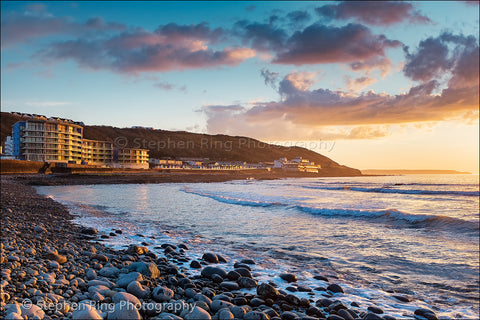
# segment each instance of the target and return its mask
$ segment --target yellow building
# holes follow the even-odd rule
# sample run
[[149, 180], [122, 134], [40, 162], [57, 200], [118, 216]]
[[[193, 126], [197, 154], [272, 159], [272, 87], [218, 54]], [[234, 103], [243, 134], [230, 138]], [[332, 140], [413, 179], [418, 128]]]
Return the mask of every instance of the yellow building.
[[117, 149], [115, 147], [113, 156], [116, 167], [138, 169], [149, 169], [149, 157], [147, 149], [141, 149], [131, 148]]
[[97, 164], [95, 165], [102, 164], [111, 163], [113, 160], [113, 143], [108, 141], [101, 141], [86, 139], [82, 139], [82, 162], [89, 164]]
[[56, 119], [34, 119], [17, 122], [14, 126], [13, 130], [14, 144], [14, 155], [20, 159], [32, 161], [59, 162], [80, 163], [82, 158], [82, 143], [83, 127], [71, 121]]
[[100, 141], [87, 139], [83, 139], [83, 123], [73, 121], [68, 119], [52, 118], [36, 115], [29, 115], [29, 119], [15, 123], [12, 130], [13, 142], [13, 156], [17, 159], [21, 160], [79, 164], [87, 164], [99, 166], [105, 165], [122, 168], [140, 168], [149, 169], [149, 162], [148, 150], [144, 149], [135, 149], [127, 148], [119, 150], [113, 147], [113, 143], [108, 141]]

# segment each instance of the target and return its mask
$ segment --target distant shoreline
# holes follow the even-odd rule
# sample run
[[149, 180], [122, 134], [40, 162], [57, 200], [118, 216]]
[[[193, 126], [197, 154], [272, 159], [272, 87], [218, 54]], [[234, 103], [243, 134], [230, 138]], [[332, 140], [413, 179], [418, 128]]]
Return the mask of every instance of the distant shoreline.
[[222, 182], [237, 180], [272, 180], [284, 178], [309, 178], [332, 177], [339, 177], [356, 176], [354, 175], [340, 175], [333, 172], [326, 172], [323, 174], [318, 174], [298, 172], [264, 172], [242, 171], [219, 172], [204, 172], [200, 173], [196, 172], [127, 172], [103, 173], [61, 174], [19, 174], [3, 175], [10, 179], [30, 185], [81, 185], [104, 184], [133, 184], [156, 183], [199, 183]]
[[473, 174], [470, 172], [465, 172], [453, 170], [423, 170], [419, 169], [419, 170], [396, 169], [387, 170], [377, 169], [367, 169], [365, 170], [359, 170], [365, 175], [397, 175], [420, 174]]

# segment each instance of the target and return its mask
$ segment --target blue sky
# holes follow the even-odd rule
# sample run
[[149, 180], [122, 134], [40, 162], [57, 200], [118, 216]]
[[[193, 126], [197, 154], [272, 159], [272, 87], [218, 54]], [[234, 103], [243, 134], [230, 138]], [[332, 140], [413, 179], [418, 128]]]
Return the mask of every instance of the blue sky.
[[327, 141], [336, 144], [331, 150], [315, 149], [339, 162], [359, 168], [443, 168], [475, 171], [478, 166], [478, 49], [479, 15], [478, 2], [456, 1], [395, 2], [220, 2], [136, 2], [121, 1], [117, 2], [2, 2], [1, 111], [16, 111], [65, 117], [91, 124], [102, 124], [123, 127], [141, 125], [163, 129], [251, 136], [263, 140], [281, 143]]

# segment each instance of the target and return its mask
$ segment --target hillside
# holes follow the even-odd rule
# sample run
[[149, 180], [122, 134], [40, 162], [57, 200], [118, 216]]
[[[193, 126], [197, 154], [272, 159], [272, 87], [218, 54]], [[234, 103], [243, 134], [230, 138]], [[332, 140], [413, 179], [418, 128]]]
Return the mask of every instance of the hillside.
[[[177, 158], [184, 157], [207, 158], [217, 161], [243, 161], [251, 163], [264, 162], [273, 162], [273, 160], [285, 157], [289, 159], [300, 156], [341, 174], [359, 175], [361, 171], [341, 165], [325, 156], [301, 147], [286, 147], [267, 144], [257, 140], [245, 137], [221, 135], [212, 135], [192, 133], [181, 131], [172, 131], [137, 128], [119, 128], [108, 126], [88, 126], [84, 126], [84, 138], [89, 139], [113, 141], [115, 146], [121, 147], [147, 148], [151, 158], [160, 158], [164, 157]], [[22, 119], [19, 115], [1, 112], [1, 140], [3, 145], [7, 135], [11, 135], [11, 128], [14, 123]]]

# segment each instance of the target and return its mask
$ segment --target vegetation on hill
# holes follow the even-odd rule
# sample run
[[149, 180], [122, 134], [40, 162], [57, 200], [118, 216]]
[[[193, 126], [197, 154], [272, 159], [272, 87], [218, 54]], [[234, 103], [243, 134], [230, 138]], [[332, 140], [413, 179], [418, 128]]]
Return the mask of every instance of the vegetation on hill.
[[[360, 171], [340, 165], [327, 157], [310, 150], [300, 147], [288, 147], [268, 144], [252, 138], [236, 136], [199, 134], [182, 131], [172, 131], [138, 128], [119, 128], [108, 126], [88, 126], [84, 126], [84, 138], [89, 139], [112, 141], [116, 147], [146, 148], [150, 150], [149, 154], [151, 158], [170, 158], [175, 159], [188, 157], [193, 158], [207, 158], [217, 161], [239, 161], [252, 163], [265, 162], [272, 162], [276, 159], [284, 157], [291, 159], [299, 156], [319, 164], [323, 167], [341, 171], [345, 174], [360, 174]], [[14, 123], [22, 119], [19, 115], [1, 112], [1, 139], [3, 144], [7, 135], [11, 135], [11, 128]]]

